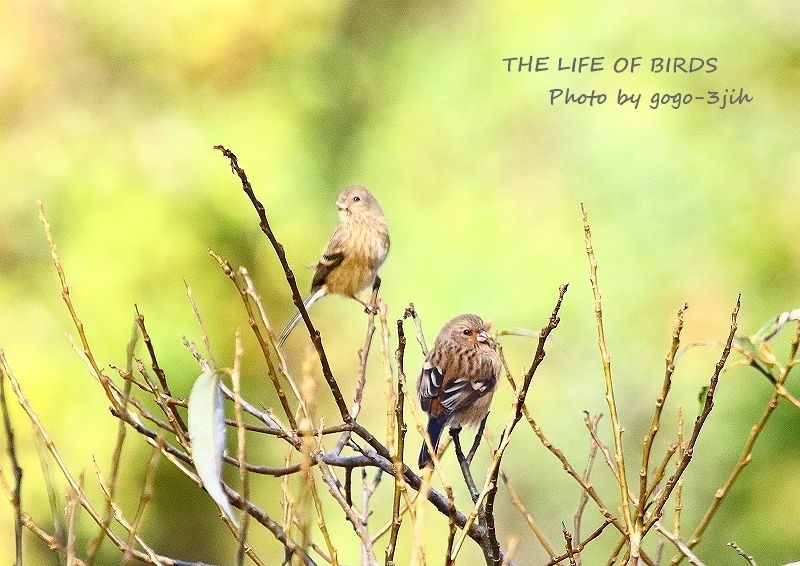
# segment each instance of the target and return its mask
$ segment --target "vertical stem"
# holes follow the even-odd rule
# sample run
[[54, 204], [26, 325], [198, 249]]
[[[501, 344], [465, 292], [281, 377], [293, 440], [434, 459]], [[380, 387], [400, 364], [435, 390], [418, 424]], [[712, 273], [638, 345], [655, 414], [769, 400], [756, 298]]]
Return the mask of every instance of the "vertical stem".
[[396, 358], [398, 378], [395, 408], [396, 427], [398, 435], [396, 451], [392, 462], [394, 470], [395, 482], [393, 497], [392, 518], [389, 543], [385, 551], [385, 566], [394, 566], [394, 556], [402, 520], [402, 515], [400, 510], [401, 496], [406, 490], [403, 472], [404, 446], [405, 434], [407, 429], [404, 419], [405, 388], [406, 382], [404, 370], [404, 354], [406, 343], [402, 320], [397, 320], [398, 342], [398, 347], [396, 351]]
[[595, 313], [599, 347], [601, 355], [606, 393], [606, 399], [609, 409], [612, 425], [615, 452], [614, 456], [616, 465], [619, 472], [619, 484], [623, 517], [631, 546], [631, 559], [639, 559], [639, 544], [642, 532], [635, 533], [632, 518], [623, 450], [622, 439], [622, 427], [620, 423], [614, 393], [612, 377], [610, 356], [606, 347], [602, 311], [602, 300], [598, 284], [597, 273], [597, 263], [591, 241], [591, 233], [587, 214], [582, 204], [582, 210], [586, 252], [589, 260], [590, 270], [590, 282], [594, 298], [594, 309]]
[[640, 470], [640, 484], [639, 499], [635, 514], [637, 526], [641, 525], [646, 504], [649, 465], [652, 445], [660, 426], [660, 419], [665, 402], [671, 386], [671, 381], [675, 366], [675, 356], [680, 343], [680, 336], [683, 325], [683, 314], [689, 305], [685, 303], [677, 312], [677, 319], [673, 329], [671, 346], [665, 360], [665, 373], [661, 391], [656, 401], [650, 428], [643, 440], [642, 457], [642, 462]]

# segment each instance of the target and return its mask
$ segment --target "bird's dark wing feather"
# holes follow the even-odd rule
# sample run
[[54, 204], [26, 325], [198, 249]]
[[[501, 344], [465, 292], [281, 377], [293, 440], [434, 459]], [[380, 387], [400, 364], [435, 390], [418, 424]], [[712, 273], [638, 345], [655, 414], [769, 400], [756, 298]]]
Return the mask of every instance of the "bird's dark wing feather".
[[485, 377], [470, 380], [462, 378], [458, 378], [448, 383], [446, 387], [440, 392], [439, 396], [444, 412], [448, 415], [472, 404], [478, 399], [494, 389], [496, 382], [496, 376], [489, 375]]
[[344, 259], [344, 252], [333, 252], [331, 253], [325, 253], [317, 264], [311, 286], [312, 291], [317, 289], [324, 285], [330, 272], [340, 265]]
[[495, 387], [496, 381], [496, 376], [490, 375], [476, 379], [456, 378], [448, 382], [444, 388], [442, 386], [445, 382], [445, 375], [442, 369], [426, 361], [423, 366], [418, 387], [418, 393], [423, 410], [430, 411], [431, 402], [435, 399], [441, 406], [445, 416], [449, 416], [455, 411], [470, 405]]
[[419, 378], [418, 387], [418, 394], [420, 401], [422, 407], [426, 412], [430, 410], [430, 405], [432, 400], [438, 397], [443, 381], [443, 376], [441, 368], [436, 367], [429, 362], [425, 361]]

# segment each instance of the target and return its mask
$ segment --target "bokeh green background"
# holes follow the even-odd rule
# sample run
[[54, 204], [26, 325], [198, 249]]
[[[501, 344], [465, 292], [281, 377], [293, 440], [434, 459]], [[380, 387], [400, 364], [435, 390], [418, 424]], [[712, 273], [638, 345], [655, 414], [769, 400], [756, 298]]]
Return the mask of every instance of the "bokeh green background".
[[[183, 285], [189, 282], [210, 330], [218, 365], [230, 365], [234, 331], [245, 331], [245, 393], [257, 404], [275, 404], [234, 289], [207, 254], [208, 248], [251, 270], [276, 326], [288, 319], [293, 308], [278, 265], [228, 164], [211, 146], [221, 143], [237, 152], [304, 287], [311, 278], [303, 266], [314, 261], [335, 222], [334, 196], [348, 182], [366, 183], [378, 197], [392, 226], [392, 252], [381, 273], [391, 321], [413, 300], [431, 340], [444, 321], [462, 311], [476, 311], [500, 328], [543, 326], [562, 282], [571, 282], [552, 348], [531, 390], [529, 405], [550, 438], [581, 468], [589, 445], [581, 411], [606, 412], [578, 203], [589, 210], [598, 255], [608, 338], [632, 479], [638, 467], [640, 445], [660, 382], [676, 309], [687, 300], [685, 342], [724, 339], [737, 293], [742, 293], [740, 331], [751, 333], [774, 314], [798, 306], [800, 170], [800, 11], [796, 2], [562, 2], [556, 4], [449, 2], [181, 2], [9, 1], [0, 7], [0, 345], [67, 461], [100, 504], [91, 455], [107, 470], [116, 427], [100, 391], [66, 341], [73, 332], [36, 214], [34, 201], [41, 198], [53, 227], [76, 304], [99, 362], [122, 364], [136, 303], [143, 313], [174, 392], [185, 396], [198, 370], [180, 339], [200, 337]], [[724, 543], [734, 539], [764, 565], [800, 560], [798, 411], [781, 405], [760, 440], [750, 463], [697, 550], [712, 565], [740, 561]], [[742, 366], [724, 374], [716, 404], [686, 475], [683, 533], [691, 532], [723, 482], [772, 392], [765, 380]], [[206, 495], [162, 461], [143, 533], [155, 550], [176, 558], [231, 564], [233, 547]], [[520, 426], [504, 463], [526, 504], [558, 547], [561, 521], [571, 524], [580, 491], [526, 426]], [[366, 319], [355, 303], [329, 297], [313, 313], [348, 398]], [[680, 363], [654, 461], [674, 437], [677, 405], [694, 421], [697, 392], [711, 374], [719, 348], [691, 350]], [[25, 471], [24, 506], [46, 528], [51, 522], [32, 436], [20, 407], [11, 407]], [[508, 73], [503, 58], [528, 55], [557, 57], [606, 56], [606, 71], [598, 73]], [[742, 87], [754, 101], [722, 110], [696, 102], [679, 109], [646, 107], [653, 92], [698, 94]], [[541, 564], [545, 556], [503, 491], [499, 499], [499, 538], [519, 537], [518, 564]], [[123, 457], [125, 513], [132, 518], [150, 450], [132, 438]], [[650, 57], [717, 57], [715, 73], [649, 73]], [[364, 422], [381, 431], [384, 417], [380, 361], [371, 363]], [[549, 105], [550, 88], [608, 93], [604, 106]], [[344, 562], [356, 563], [359, 553], [338, 508], [325, 509]], [[522, 337], [503, 340], [515, 372], [527, 367], [534, 344]], [[12, 513], [0, 504], [0, 562], [12, 562]], [[258, 439], [249, 447], [252, 459], [280, 464], [286, 447]], [[429, 517], [429, 563], [439, 563], [444, 542], [444, 520]], [[57, 559], [26, 531], [26, 564], [57, 564]], [[256, 483], [256, 499], [279, 518], [279, 483]], [[489, 428], [496, 435], [507, 417], [511, 394], [505, 385], [497, 397]], [[270, 535], [254, 528], [253, 543], [273, 565], [281, 559]], [[585, 553], [587, 565], [601, 562], [617, 539], [610, 532]], [[616, 57], [642, 56], [645, 65], [632, 74], [616, 74], [609, 68]], [[595, 482], [613, 508], [617, 495], [605, 466], [596, 464]], [[289, 362], [298, 376], [306, 341], [299, 330], [288, 343]], [[644, 94], [639, 110], [615, 105], [619, 88]], [[373, 528], [386, 516], [391, 481], [383, 480]], [[410, 346], [406, 363], [412, 377], [422, 360], [418, 349]], [[320, 412], [333, 421], [329, 395], [319, 386]], [[785, 356], [790, 328], [775, 339], [778, 355]], [[590, 504], [584, 533], [600, 523]], [[408, 535], [402, 535], [398, 559], [408, 561]], [[468, 542], [462, 557], [467, 564], [480, 556]], [[80, 546], [94, 532], [84, 516]], [[408, 453], [415, 454], [419, 437], [411, 430]], [[449, 454], [446, 468], [457, 485], [457, 470]], [[117, 554], [107, 548], [102, 563], [118, 563]], [[489, 458], [484, 450], [474, 466], [482, 470]], [[602, 435], [611, 442], [606, 415]]]

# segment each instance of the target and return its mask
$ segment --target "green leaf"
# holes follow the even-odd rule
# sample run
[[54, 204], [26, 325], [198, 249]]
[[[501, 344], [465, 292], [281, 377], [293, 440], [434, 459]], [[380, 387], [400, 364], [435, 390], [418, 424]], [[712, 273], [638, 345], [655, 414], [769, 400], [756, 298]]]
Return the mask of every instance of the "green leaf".
[[701, 412], [705, 404], [707, 394], [710, 387], [707, 384], [700, 389], [698, 396], [699, 410]]
[[732, 344], [733, 349], [737, 351], [749, 360], [757, 359], [758, 355], [758, 350], [751, 337], [741, 336], [736, 336], [733, 341]]
[[221, 474], [223, 458], [226, 444], [224, 407], [219, 375], [214, 372], [206, 371], [197, 378], [192, 388], [188, 402], [188, 425], [192, 456], [195, 468], [204, 488], [238, 529], [238, 524], [222, 486]]

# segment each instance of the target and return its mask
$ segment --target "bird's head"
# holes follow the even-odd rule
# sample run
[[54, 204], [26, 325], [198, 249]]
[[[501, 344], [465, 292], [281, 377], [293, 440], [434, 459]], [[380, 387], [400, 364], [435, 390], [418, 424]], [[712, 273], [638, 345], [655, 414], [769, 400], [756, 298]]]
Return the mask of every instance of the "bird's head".
[[353, 185], [344, 189], [337, 198], [336, 205], [338, 209], [338, 213], [341, 220], [354, 216], [383, 216], [382, 209], [373, 195], [366, 187], [359, 185]]
[[491, 327], [491, 323], [485, 322], [478, 316], [474, 314], [463, 314], [454, 318], [445, 325], [443, 332], [459, 345], [469, 348], [489, 348], [494, 349], [495, 345], [494, 341], [489, 337], [488, 332]]

